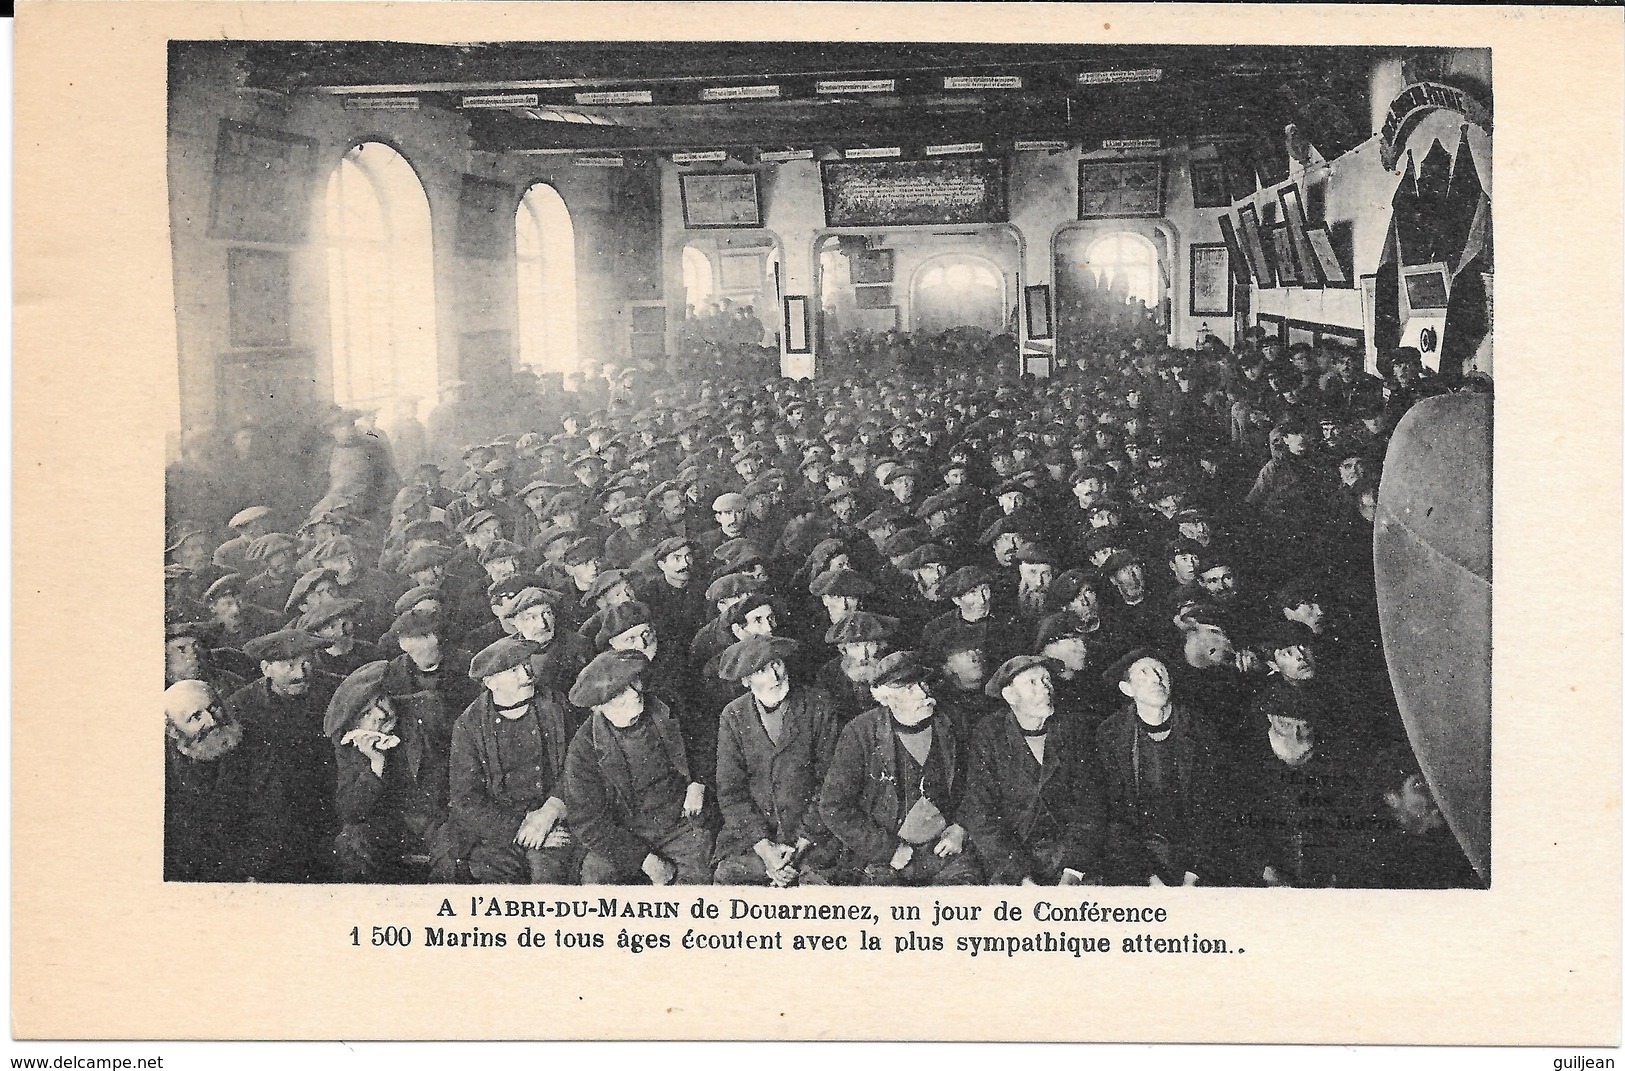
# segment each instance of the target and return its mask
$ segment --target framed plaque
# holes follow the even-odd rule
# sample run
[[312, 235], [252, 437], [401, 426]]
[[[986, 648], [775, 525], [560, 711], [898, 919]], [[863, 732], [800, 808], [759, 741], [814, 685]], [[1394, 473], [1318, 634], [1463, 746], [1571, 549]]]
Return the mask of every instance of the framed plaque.
[[755, 172], [681, 173], [679, 179], [685, 229], [724, 228], [754, 228], [763, 225], [757, 176]]

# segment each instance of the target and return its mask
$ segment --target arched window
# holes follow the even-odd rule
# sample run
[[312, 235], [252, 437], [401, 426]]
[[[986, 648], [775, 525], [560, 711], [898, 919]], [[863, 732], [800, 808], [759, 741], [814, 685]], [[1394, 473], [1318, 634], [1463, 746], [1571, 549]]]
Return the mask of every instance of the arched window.
[[912, 286], [912, 321], [913, 329], [930, 335], [961, 326], [978, 327], [995, 334], [1006, 329], [1005, 279], [995, 264], [983, 257], [971, 254], [943, 254], [929, 259], [916, 273]]
[[1160, 288], [1161, 279], [1156, 250], [1150, 241], [1135, 233], [1119, 232], [1106, 235], [1090, 243], [1086, 251], [1083, 266], [1099, 278], [1108, 289], [1121, 292], [1127, 297], [1140, 299], [1149, 307], [1155, 309], [1161, 297]]
[[414, 170], [400, 154], [386, 144], [369, 141], [347, 152], [328, 182], [326, 206], [334, 399], [341, 404], [386, 408], [395, 400], [415, 399], [417, 405], [435, 402], [439, 389], [436, 333], [432, 235], [428, 199]]
[[686, 305], [692, 306], [698, 315], [704, 312], [715, 291], [715, 282], [711, 258], [702, 250], [694, 246], [685, 246], [682, 255], [682, 274]]
[[518, 281], [519, 354], [521, 362], [539, 373], [575, 373], [578, 361], [575, 239], [569, 210], [556, 190], [545, 183], [536, 183], [525, 192], [518, 209], [516, 223], [516, 249]]

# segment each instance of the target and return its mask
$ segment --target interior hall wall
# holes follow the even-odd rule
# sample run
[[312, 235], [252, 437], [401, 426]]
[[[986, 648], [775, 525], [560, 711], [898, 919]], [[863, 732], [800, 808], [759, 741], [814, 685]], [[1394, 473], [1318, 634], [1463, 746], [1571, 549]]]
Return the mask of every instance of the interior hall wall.
[[[460, 378], [477, 385], [499, 381], [511, 370], [514, 352], [464, 346], [464, 336], [495, 331], [517, 340], [517, 287], [512, 252], [497, 260], [463, 257], [457, 250], [457, 220], [463, 173], [512, 184], [516, 209], [520, 192], [535, 180], [553, 184], [571, 211], [577, 248], [578, 323], [584, 358], [608, 356], [598, 350], [610, 336], [621, 302], [616, 283], [617, 216], [604, 171], [570, 166], [569, 157], [474, 152], [462, 114], [428, 106], [416, 111], [347, 111], [339, 98], [302, 95], [289, 98], [243, 88], [242, 50], [211, 43], [178, 49], [171, 70], [168, 154], [177, 333], [178, 383], [183, 428], [208, 427], [221, 418], [219, 369], [236, 358], [229, 333], [228, 251], [234, 247], [284, 250], [290, 261], [289, 339], [296, 359], [275, 364], [274, 377], [289, 391], [303, 390], [319, 402], [332, 398], [323, 199], [328, 178], [346, 151], [361, 141], [383, 141], [399, 151], [418, 173], [429, 202], [433, 238], [438, 367], [441, 383]], [[307, 192], [308, 234], [302, 242], [284, 244], [245, 242], [210, 236], [209, 216], [220, 121], [224, 118], [316, 139], [315, 162]]]

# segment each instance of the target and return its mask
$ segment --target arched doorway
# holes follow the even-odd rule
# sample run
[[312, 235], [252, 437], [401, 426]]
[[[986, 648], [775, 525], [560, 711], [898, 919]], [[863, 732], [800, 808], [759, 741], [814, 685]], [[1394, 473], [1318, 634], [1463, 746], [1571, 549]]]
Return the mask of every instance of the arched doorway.
[[911, 284], [911, 329], [928, 335], [963, 326], [979, 328], [996, 335], [1006, 329], [1006, 282], [1003, 271], [989, 259], [971, 254], [947, 254], [926, 260], [916, 271]]
[[1167, 333], [1170, 286], [1171, 241], [1160, 223], [1115, 228], [1086, 225], [1069, 227], [1057, 235], [1054, 246], [1056, 333], [1061, 356], [1076, 360], [1104, 339], [1115, 343], [1131, 335], [1159, 336]]
[[571, 214], [559, 193], [547, 183], [531, 184], [522, 198], [516, 215], [516, 258], [518, 288], [519, 353], [521, 362], [539, 374], [576, 372], [578, 365], [577, 304], [575, 242]]

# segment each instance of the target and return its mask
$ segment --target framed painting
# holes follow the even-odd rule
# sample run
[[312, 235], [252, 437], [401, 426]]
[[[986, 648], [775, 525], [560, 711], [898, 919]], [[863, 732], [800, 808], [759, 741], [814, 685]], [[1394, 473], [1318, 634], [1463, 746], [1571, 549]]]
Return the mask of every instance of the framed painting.
[[1271, 289], [1277, 286], [1273, 266], [1267, 257], [1256, 208], [1252, 205], [1244, 205], [1238, 212], [1241, 228], [1242, 246], [1250, 269], [1260, 288]]
[[805, 295], [787, 295], [783, 302], [785, 351], [790, 354], [808, 354], [812, 352], [810, 333], [809, 302]]
[[762, 217], [757, 176], [755, 172], [721, 172], [709, 173], [679, 174], [684, 227], [689, 229], [726, 228], [752, 228], [762, 226]]
[[1302, 286], [1302, 275], [1290, 237], [1288, 225], [1284, 222], [1271, 225], [1264, 229], [1265, 249], [1271, 267], [1280, 285], [1289, 288]]
[[1025, 292], [1027, 338], [1039, 340], [1053, 338], [1053, 319], [1050, 287], [1046, 284], [1026, 286]]
[[1325, 225], [1316, 225], [1306, 228], [1306, 238], [1316, 260], [1316, 265], [1325, 288], [1353, 289], [1353, 278], [1344, 267], [1335, 245], [1332, 234]]
[[1189, 311], [1192, 316], [1229, 316], [1232, 312], [1232, 280], [1230, 251], [1227, 242], [1213, 243], [1193, 243], [1190, 247], [1190, 276]]
[[1163, 164], [1161, 159], [1121, 161], [1085, 161], [1079, 163], [1079, 219], [1154, 218], [1163, 216]]
[[1194, 206], [1199, 209], [1228, 207], [1231, 202], [1227, 183], [1224, 163], [1219, 160], [1207, 161], [1194, 161], [1189, 165]]
[[1280, 195], [1283, 221], [1287, 226], [1288, 237], [1293, 249], [1295, 261], [1298, 266], [1301, 286], [1321, 289], [1323, 281], [1316, 263], [1317, 259], [1306, 234], [1307, 224], [1303, 202], [1299, 189], [1294, 183], [1281, 188]]

